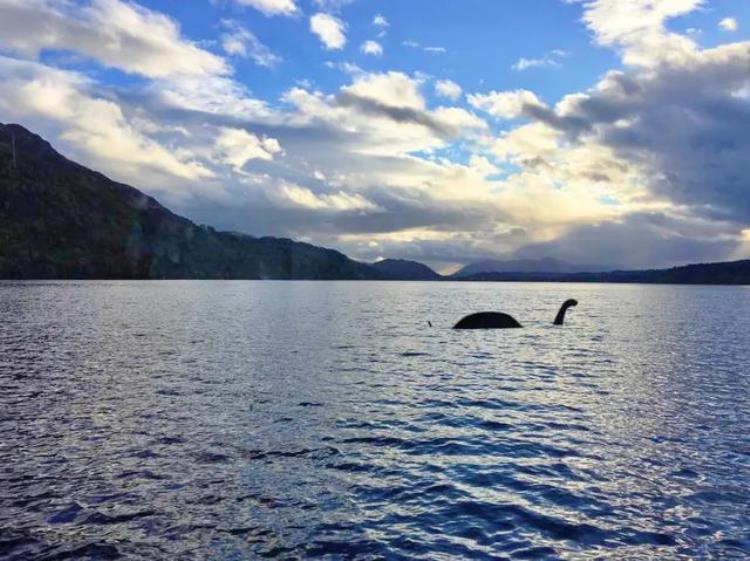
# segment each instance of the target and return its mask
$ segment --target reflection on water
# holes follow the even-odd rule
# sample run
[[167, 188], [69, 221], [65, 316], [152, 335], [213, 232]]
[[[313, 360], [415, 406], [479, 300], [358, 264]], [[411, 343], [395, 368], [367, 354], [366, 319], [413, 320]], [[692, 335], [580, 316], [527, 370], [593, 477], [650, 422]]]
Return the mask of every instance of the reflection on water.
[[[229, 559], [326, 557], [334, 559], [747, 559], [750, 554], [750, 371], [750, 291], [744, 288], [512, 284], [235, 282], [0, 283], [0, 559]], [[484, 310], [508, 311], [526, 326], [524, 330], [455, 332], [448, 328], [465, 313]], [[570, 296], [581, 301], [562, 329], [550, 325], [560, 303]]]

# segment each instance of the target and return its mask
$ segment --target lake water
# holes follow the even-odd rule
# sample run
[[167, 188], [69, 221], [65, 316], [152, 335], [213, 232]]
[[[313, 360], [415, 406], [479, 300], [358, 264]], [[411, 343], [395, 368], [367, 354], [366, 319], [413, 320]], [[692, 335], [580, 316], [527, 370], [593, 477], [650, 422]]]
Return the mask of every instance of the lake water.
[[[602, 285], [321, 282], [158, 282], [4, 282], [0, 291], [0, 559], [243, 560], [261, 558], [399, 559], [742, 560], [750, 559], [750, 288]], [[464, 314], [484, 310], [505, 310], [526, 326], [523, 330], [456, 332], [449, 328]], [[570, 296], [579, 300], [562, 329], [550, 325], [560, 303]]]

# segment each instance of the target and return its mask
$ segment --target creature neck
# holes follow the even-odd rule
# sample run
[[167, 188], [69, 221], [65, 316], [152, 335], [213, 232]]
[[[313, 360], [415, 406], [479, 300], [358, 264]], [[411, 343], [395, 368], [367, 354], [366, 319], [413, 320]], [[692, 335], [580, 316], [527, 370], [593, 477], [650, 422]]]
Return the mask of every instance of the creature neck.
[[561, 307], [558, 312], [553, 323], [555, 325], [563, 325], [564, 323], [566, 313], [570, 306], [571, 306], [569, 302], [565, 302]]

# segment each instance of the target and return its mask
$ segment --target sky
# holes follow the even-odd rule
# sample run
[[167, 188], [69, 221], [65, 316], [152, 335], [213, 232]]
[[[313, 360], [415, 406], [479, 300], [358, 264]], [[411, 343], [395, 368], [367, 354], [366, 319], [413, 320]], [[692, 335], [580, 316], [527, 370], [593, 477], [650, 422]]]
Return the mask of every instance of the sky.
[[550, 257], [603, 268], [645, 268], [750, 257], [750, 2], [744, 0], [109, 0], [0, 0], [0, 122], [17, 122], [42, 135], [67, 157], [145, 191], [179, 214], [223, 230], [288, 237], [342, 250], [352, 258], [370, 262], [387, 257], [419, 260], [445, 272], [477, 260]]

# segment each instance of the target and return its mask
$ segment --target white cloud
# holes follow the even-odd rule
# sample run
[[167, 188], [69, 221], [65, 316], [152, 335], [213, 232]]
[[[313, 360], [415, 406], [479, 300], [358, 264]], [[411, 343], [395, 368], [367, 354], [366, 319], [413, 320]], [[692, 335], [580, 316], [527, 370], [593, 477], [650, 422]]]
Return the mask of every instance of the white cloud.
[[154, 78], [162, 78], [179, 75], [212, 75], [227, 74], [231, 71], [222, 59], [182, 37], [179, 27], [171, 18], [135, 4], [118, 0], [94, 0], [82, 6], [62, 0], [1, 0], [0, 5], [0, 38], [5, 48], [29, 58], [37, 58], [42, 50], [55, 50], [72, 51], [98, 61], [103, 65]]
[[558, 49], [551, 51], [540, 58], [531, 58], [521, 57], [513, 66], [513, 70], [522, 71], [534, 68], [540, 68], [549, 67], [556, 68], [561, 66], [561, 59], [567, 56], [568, 52]]
[[29, 62], [16, 61], [0, 56], [0, 111], [9, 118], [52, 124], [59, 132], [59, 138], [86, 162], [100, 170], [113, 174], [120, 179], [162, 190], [179, 187], [175, 192], [188, 192], [191, 188], [190, 182], [213, 178], [215, 174], [203, 164], [187, 149], [175, 150], [164, 146], [147, 135], [148, 121], [129, 119], [117, 101], [90, 93], [91, 84], [80, 75]]
[[396, 72], [379, 74], [360, 74], [355, 76], [352, 84], [343, 87], [337, 95], [325, 95], [296, 88], [285, 93], [285, 101], [297, 108], [297, 114], [292, 122], [297, 127], [311, 126], [315, 123], [322, 123], [350, 139], [346, 150], [360, 154], [400, 157], [411, 152], [420, 151], [430, 151], [445, 146], [454, 138], [464, 135], [471, 137], [484, 133], [488, 127], [482, 120], [463, 109], [454, 107], [441, 107], [431, 111], [427, 109], [425, 100], [420, 91], [421, 80]]
[[447, 53], [447, 49], [443, 47], [439, 46], [422, 46], [419, 42], [412, 40], [406, 40], [402, 42], [402, 45], [411, 48], [420, 49], [426, 52], [434, 54], [443, 54]]
[[336, 63], [332, 61], [328, 61], [324, 63], [327, 68], [337, 69], [344, 73], [349, 75], [354, 76], [360, 75], [365, 73], [363, 69], [357, 65], [357, 64], [345, 61]]
[[431, 112], [438, 122], [451, 128], [456, 131], [460, 131], [460, 133], [469, 136], [476, 132], [486, 132], [488, 128], [487, 124], [481, 119], [472, 113], [458, 107], [438, 107]]
[[342, 191], [331, 193], [316, 194], [309, 188], [294, 184], [287, 183], [281, 185], [272, 193], [272, 197], [283, 204], [299, 207], [314, 211], [337, 212], [369, 211], [383, 212], [376, 205], [358, 193], [347, 193]]
[[462, 96], [462, 89], [460, 85], [451, 80], [446, 79], [444, 80], [440, 80], [435, 83], [435, 90], [438, 95], [456, 101]]
[[388, 21], [383, 15], [379, 14], [377, 14], [373, 19], [372, 24], [377, 27], [385, 28], [390, 26], [388, 25], [390, 25]]
[[279, 117], [278, 113], [269, 107], [266, 102], [252, 97], [245, 86], [231, 79], [221, 76], [209, 76], [207, 77], [184, 77], [156, 82], [147, 88], [150, 93], [162, 103], [170, 107], [192, 111], [197, 111], [215, 115], [223, 115], [241, 119], [252, 119], [266, 121], [276, 121]]
[[697, 46], [693, 40], [688, 37], [667, 31], [665, 23], [668, 19], [687, 14], [695, 10], [704, 4], [703, 0], [565, 0], [569, 3], [581, 3], [585, 6], [584, 20], [593, 32], [599, 44], [622, 49], [624, 63], [635, 66], [649, 67], [666, 62], [673, 64], [683, 64], [695, 54]]
[[736, 32], [739, 28], [739, 24], [735, 18], [728, 17], [720, 20], [719, 26], [723, 31], [732, 32]]
[[[112, 0], [90, 0], [82, 5], [65, 0], [0, 0], [0, 41], [8, 51], [24, 58], [36, 58], [45, 50], [71, 51], [94, 59], [104, 65], [144, 76], [154, 81], [141, 87], [158, 96], [162, 102], [179, 108], [254, 117], [269, 117], [272, 113], [264, 102], [251, 97], [244, 86], [230, 77], [232, 70], [224, 59], [201, 48], [181, 35], [178, 25], [166, 15], [146, 9], [135, 3]], [[240, 56], [244, 52], [258, 63], [268, 65], [276, 63], [279, 59], [236, 27], [239, 36], [224, 37], [223, 46]]]
[[244, 6], [251, 7], [259, 11], [268, 16], [280, 15], [287, 16], [294, 15], [298, 10], [294, 0], [233, 0], [238, 4]]
[[360, 48], [360, 51], [365, 54], [376, 56], [382, 56], [383, 52], [382, 45], [377, 42], [372, 40], [368, 40], [363, 43]]
[[419, 90], [420, 82], [400, 72], [388, 72], [379, 74], [367, 74], [356, 77], [352, 85], [343, 87], [342, 91], [353, 94], [359, 97], [370, 99], [392, 107], [401, 107], [417, 109], [424, 109], [425, 101]]
[[274, 53], [266, 46], [250, 31], [240, 25], [236, 22], [224, 19], [223, 24], [228, 28], [228, 32], [221, 35], [221, 41], [222, 47], [227, 54], [234, 56], [239, 56], [245, 58], [251, 58], [257, 65], [270, 68], [277, 66], [281, 62], [282, 58]]
[[261, 138], [242, 129], [222, 127], [215, 142], [214, 149], [217, 156], [221, 161], [231, 166], [237, 171], [241, 171], [248, 161], [256, 159], [269, 161], [273, 160], [274, 156], [283, 151], [277, 139], [265, 137]]
[[345, 25], [341, 20], [329, 14], [321, 13], [317, 13], [310, 17], [310, 28], [311, 32], [318, 36], [326, 49], [331, 50], [336, 50], [341, 49], [346, 45]]
[[546, 107], [533, 92], [526, 90], [504, 91], [503, 92], [493, 91], [487, 94], [471, 94], [467, 96], [470, 105], [500, 119], [513, 119], [518, 118], [524, 115], [529, 107]]

